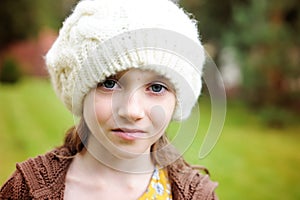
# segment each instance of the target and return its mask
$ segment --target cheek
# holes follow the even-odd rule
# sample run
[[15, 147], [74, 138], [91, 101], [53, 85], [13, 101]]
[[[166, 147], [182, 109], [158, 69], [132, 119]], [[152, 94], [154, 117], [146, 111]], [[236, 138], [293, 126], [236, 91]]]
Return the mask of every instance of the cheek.
[[93, 91], [87, 95], [84, 101], [84, 118], [89, 127], [92, 131], [93, 132], [97, 131], [99, 129], [99, 125], [102, 126], [104, 125], [106, 121], [110, 119], [111, 113], [111, 103], [109, 103], [110, 99], [99, 97], [102, 96], [96, 93], [98, 92]]
[[151, 121], [156, 128], [162, 131], [164, 131], [170, 122], [175, 108], [175, 97], [173, 98], [169, 98], [168, 100], [160, 102], [160, 103], [155, 105], [151, 107], [150, 112]]
[[95, 97], [95, 104], [94, 108], [97, 120], [100, 125], [104, 125], [100, 123], [104, 123], [110, 119], [112, 115], [112, 109], [111, 98], [107, 98]]

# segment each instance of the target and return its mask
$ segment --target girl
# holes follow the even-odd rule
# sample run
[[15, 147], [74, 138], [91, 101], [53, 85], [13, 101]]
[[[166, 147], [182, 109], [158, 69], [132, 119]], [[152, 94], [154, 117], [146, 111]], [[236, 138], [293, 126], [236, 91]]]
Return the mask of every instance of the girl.
[[78, 3], [71, 16], [66, 19], [57, 39], [46, 56], [46, 63], [55, 91], [70, 111], [80, 119], [77, 125], [68, 131], [63, 145], [46, 154], [18, 164], [15, 172], [7, 182], [1, 187], [0, 199], [141, 199], [217, 199], [214, 190], [217, 184], [209, 180], [208, 175], [203, 175], [186, 163], [169, 142], [165, 135], [165, 131], [171, 120], [182, 120], [187, 118], [198, 98], [201, 88], [201, 74], [204, 61], [204, 50], [198, 36], [195, 22], [181, 9], [169, 0], [86, 0]]

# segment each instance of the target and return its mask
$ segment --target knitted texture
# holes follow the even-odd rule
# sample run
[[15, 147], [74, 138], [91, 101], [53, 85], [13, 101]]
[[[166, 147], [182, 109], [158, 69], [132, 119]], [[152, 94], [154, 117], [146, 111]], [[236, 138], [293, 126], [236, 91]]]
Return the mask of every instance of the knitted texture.
[[[72, 156], [69, 150], [65, 148], [60, 148], [46, 154], [33, 159], [30, 159], [17, 165], [17, 169], [10, 179], [4, 184], [0, 190], [0, 199], [21, 200], [37, 199], [62, 200], [64, 199], [65, 180], [68, 168], [72, 160], [73, 159], [67, 158]], [[173, 167], [168, 169], [169, 178], [171, 183], [172, 196], [174, 200], [184, 200], [188, 199], [195, 200], [213, 200], [218, 199], [214, 193], [217, 183], [212, 182], [207, 175], [200, 175], [197, 171], [190, 168], [187, 169], [183, 172]]]
[[74, 11], [64, 22], [57, 39], [46, 55], [46, 63], [55, 91], [70, 111], [77, 116], [81, 116], [83, 100], [86, 94], [100, 82], [120, 71], [132, 68], [138, 68], [146, 70], [152, 70], [166, 77], [173, 85], [176, 91], [177, 105], [172, 119], [181, 120], [188, 117], [200, 94], [202, 82], [201, 81], [202, 69], [205, 59], [203, 47], [199, 39], [195, 21], [179, 7], [169, 0], [86, 0], [78, 3]]

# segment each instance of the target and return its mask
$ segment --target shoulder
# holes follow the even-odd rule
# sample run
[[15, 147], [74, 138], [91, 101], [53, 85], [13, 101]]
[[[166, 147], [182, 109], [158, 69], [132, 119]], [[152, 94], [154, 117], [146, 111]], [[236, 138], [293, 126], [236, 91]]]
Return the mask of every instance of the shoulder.
[[[3, 186], [1, 190], [1, 195], [8, 194], [12, 196], [17, 195], [21, 186], [22, 192], [25, 191], [28, 196], [34, 197], [40, 199], [43, 195], [57, 191], [61, 191], [64, 186], [64, 180], [67, 169], [71, 161], [72, 160], [67, 158], [71, 156], [67, 149], [62, 148], [56, 149], [43, 155], [40, 155], [34, 158], [31, 158], [23, 162], [16, 165], [16, 170], [13, 175]], [[23, 198], [15, 198], [18, 199], [25, 199]], [[6, 198], [9, 199], [14, 199], [12, 198]]]
[[49, 176], [53, 175], [57, 175], [68, 166], [71, 156], [68, 151], [64, 148], [59, 148], [61, 149], [55, 149], [43, 155], [40, 155], [34, 158], [31, 158], [23, 162], [19, 163], [16, 164], [18, 170], [22, 173], [25, 178], [25, 179], [30, 177], [33, 178], [33, 177], [39, 180], [39, 182], [43, 182], [42, 179], [44, 179]]
[[9, 199], [13, 200], [22, 199], [31, 199], [30, 195], [29, 194], [29, 190], [24, 178], [19, 170], [16, 170], [13, 174], [1, 188], [0, 191], [0, 199]]
[[200, 174], [199, 171], [190, 167], [185, 167], [185, 169], [183, 170], [173, 169], [169, 169], [169, 174], [172, 186], [172, 191], [174, 194], [175, 199], [183, 199], [212, 200], [217, 199], [217, 198], [214, 191], [218, 185], [218, 183], [214, 182], [210, 179], [209, 175]]

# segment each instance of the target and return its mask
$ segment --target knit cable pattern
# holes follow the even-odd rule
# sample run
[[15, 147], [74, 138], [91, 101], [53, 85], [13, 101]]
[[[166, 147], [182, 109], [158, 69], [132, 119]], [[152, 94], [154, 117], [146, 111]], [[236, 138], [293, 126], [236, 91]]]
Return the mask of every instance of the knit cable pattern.
[[[68, 168], [72, 160], [72, 155], [68, 149], [64, 148], [60, 148], [38, 157], [26, 161], [22, 163], [17, 164], [17, 169], [11, 177], [2, 187], [0, 191], [0, 200], [24, 200], [35, 199], [42, 200], [40, 199], [55, 200], [63, 200], [64, 196], [65, 183], [65, 179]], [[214, 190], [217, 186], [217, 183], [211, 181], [208, 175], [199, 174], [198, 171], [188, 167], [184, 172], [176, 168], [168, 167], [168, 174], [171, 184], [172, 195], [174, 200], [213, 200], [217, 199]]]

